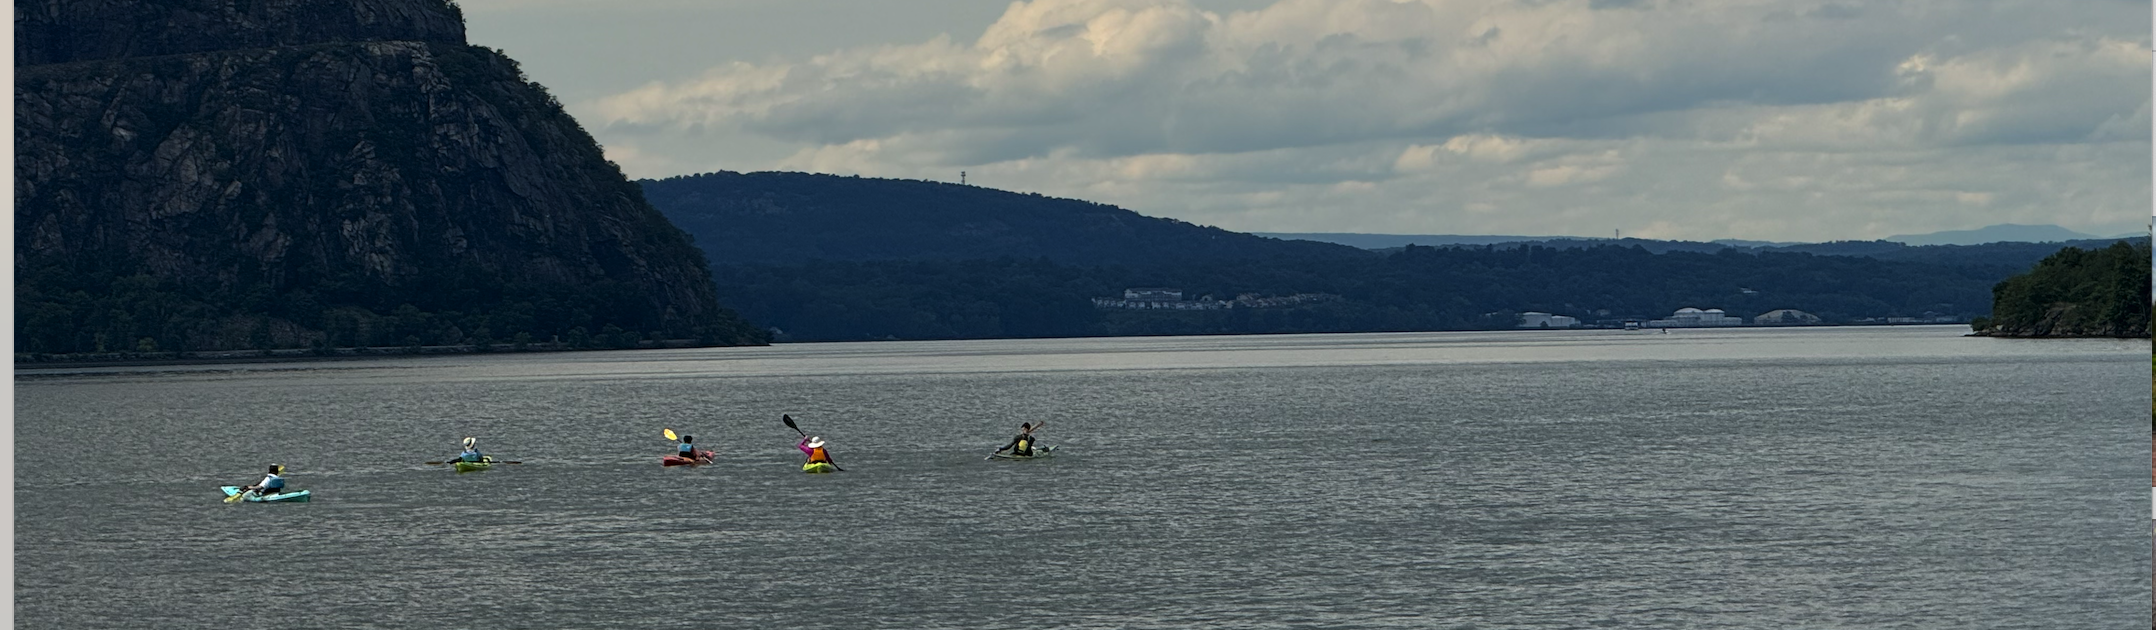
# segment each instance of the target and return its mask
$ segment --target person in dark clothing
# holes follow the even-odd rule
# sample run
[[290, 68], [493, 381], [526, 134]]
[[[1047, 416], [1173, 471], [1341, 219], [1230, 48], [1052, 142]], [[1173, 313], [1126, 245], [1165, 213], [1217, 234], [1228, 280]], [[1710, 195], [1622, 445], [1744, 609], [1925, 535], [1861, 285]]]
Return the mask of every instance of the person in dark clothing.
[[1021, 423], [1021, 433], [1014, 437], [1010, 444], [998, 449], [997, 453], [1009, 451], [1015, 456], [1028, 457], [1034, 455], [1033, 448], [1036, 442], [1032, 434], [1036, 430], [1046, 424], [1044, 422], [1037, 424]]

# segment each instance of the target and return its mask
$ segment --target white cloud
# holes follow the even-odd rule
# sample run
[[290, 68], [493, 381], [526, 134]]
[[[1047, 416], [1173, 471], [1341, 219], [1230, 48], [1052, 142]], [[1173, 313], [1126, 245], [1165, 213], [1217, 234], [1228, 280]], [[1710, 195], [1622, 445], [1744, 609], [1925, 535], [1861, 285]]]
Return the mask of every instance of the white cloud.
[[[975, 38], [937, 37], [917, 44], [844, 49], [806, 59], [727, 64], [692, 80], [657, 83], [577, 106], [605, 142], [643, 149], [616, 159], [637, 176], [666, 165], [723, 163], [725, 146], [747, 138], [767, 149], [730, 166], [948, 179], [967, 169], [978, 183], [1117, 203], [1146, 213], [1263, 231], [1606, 233], [1789, 240], [1870, 237], [2016, 221], [2077, 227], [2137, 222], [2149, 188], [2150, 78], [2146, 4], [1936, 0], [1854, 4], [1797, 0], [1694, 2], [1284, 0], [1254, 11], [1215, 13], [1180, 0], [1037, 0], [1015, 3]], [[663, 142], [671, 157], [639, 138], [687, 135], [708, 143]]]

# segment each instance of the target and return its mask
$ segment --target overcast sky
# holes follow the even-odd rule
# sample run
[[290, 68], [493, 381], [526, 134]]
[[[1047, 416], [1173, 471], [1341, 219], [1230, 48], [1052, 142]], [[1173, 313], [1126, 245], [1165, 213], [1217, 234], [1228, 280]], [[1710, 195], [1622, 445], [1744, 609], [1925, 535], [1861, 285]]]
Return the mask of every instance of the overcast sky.
[[503, 49], [566, 105], [631, 177], [650, 178], [715, 171], [783, 170], [953, 181], [963, 169], [970, 184], [1115, 204], [1135, 211], [1243, 231], [1565, 235], [1796, 241], [1862, 239], [2008, 223], [2049, 224], [2105, 235], [2145, 229], [2151, 207], [2151, 4], [2146, 0], [1916, 0], [1865, 2], [1797, 0], [1036, 0], [1029, 2], [974, 0], [463, 0], [472, 43]]

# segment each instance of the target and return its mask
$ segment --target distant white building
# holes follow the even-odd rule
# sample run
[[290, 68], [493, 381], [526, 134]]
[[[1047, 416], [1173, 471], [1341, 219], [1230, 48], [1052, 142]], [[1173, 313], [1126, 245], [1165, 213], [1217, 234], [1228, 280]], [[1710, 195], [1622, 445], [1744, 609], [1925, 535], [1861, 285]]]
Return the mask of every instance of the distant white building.
[[1526, 312], [1520, 314], [1519, 328], [1573, 328], [1579, 326], [1577, 318], [1541, 312]]
[[1753, 317], [1753, 323], [1760, 325], [1794, 325], [1817, 324], [1823, 321], [1817, 316], [1800, 310], [1790, 309], [1778, 309]]
[[1708, 309], [1704, 310], [1687, 307], [1677, 310], [1670, 318], [1647, 321], [1644, 326], [1650, 328], [1699, 327], [1738, 326], [1745, 324], [1741, 317], [1730, 317], [1721, 309]]
[[1130, 288], [1125, 291], [1123, 299], [1127, 301], [1158, 301], [1171, 302], [1183, 300], [1183, 294], [1180, 289], [1170, 288]]

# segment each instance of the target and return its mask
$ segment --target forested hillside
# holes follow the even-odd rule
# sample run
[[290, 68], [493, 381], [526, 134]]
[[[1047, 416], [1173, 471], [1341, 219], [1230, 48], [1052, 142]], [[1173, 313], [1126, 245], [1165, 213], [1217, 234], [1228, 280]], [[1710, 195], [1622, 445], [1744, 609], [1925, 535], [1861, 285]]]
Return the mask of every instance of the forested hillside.
[[1992, 316], [1971, 323], [1978, 335], [2012, 337], [2150, 337], [2151, 257], [2150, 244], [2146, 240], [2133, 244], [2121, 242], [2102, 249], [2065, 248], [2042, 260], [2031, 270], [1998, 283], [1993, 289], [1994, 303]]
[[[1554, 249], [1537, 247], [1494, 249], [1416, 247], [1367, 259], [1217, 263], [1141, 268], [1125, 266], [1084, 267], [1037, 259], [953, 261], [821, 261], [792, 265], [720, 265], [713, 269], [723, 300], [796, 340], [975, 338], [1112, 335], [1448, 330], [1510, 328], [1519, 312], [1538, 311], [1572, 315], [1588, 322], [1664, 317], [1681, 307], [1720, 308], [1745, 317], [1784, 307], [1807, 310], [1831, 322], [1898, 316], [1974, 317], [1987, 312], [1988, 288], [2000, 276], [1977, 269], [1801, 254], [1689, 253], [1656, 254], [1637, 248]], [[1178, 287], [1191, 299], [1322, 294], [1339, 297], [1291, 307], [1180, 311], [1096, 309], [1090, 299], [1120, 296], [1127, 287]]]
[[[1666, 317], [1679, 308], [1719, 308], [1744, 319], [1779, 308], [1807, 311], [1829, 324], [1887, 321], [1964, 321], [1990, 313], [1990, 286], [2058, 248], [2039, 244], [1916, 247], [1866, 242], [1744, 247], [1663, 241], [1564, 241], [1406, 248], [1375, 252], [1326, 243], [1270, 239], [1146, 216], [1111, 206], [942, 183], [786, 173], [720, 173], [641, 182], [654, 205], [694, 235], [710, 257], [721, 299], [787, 340], [930, 339], [1118, 335], [1510, 329], [1526, 311], [1567, 315], [1593, 326]], [[1177, 289], [1185, 299], [1174, 305], [1121, 305], [1124, 290], [1145, 287]]]
[[720, 172], [640, 182], [647, 198], [673, 222], [694, 236], [714, 264], [790, 264], [818, 260], [974, 260], [1004, 257], [1037, 258], [1078, 265], [1169, 265], [1231, 260], [1367, 258], [1372, 254], [1358, 248], [1308, 241], [1284, 241], [1153, 217], [1108, 205], [946, 183], [779, 172], [747, 173]]

